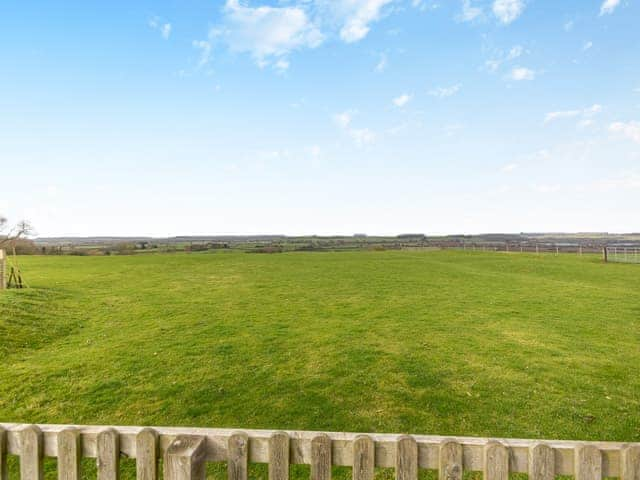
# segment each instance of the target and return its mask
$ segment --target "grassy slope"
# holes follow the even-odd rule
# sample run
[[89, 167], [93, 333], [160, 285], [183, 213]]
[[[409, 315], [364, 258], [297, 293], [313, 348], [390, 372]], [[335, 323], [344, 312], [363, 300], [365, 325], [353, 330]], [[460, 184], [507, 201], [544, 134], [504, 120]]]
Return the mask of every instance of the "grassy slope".
[[340, 253], [155, 255], [127, 257], [33, 257], [20, 259], [31, 289], [0, 294], [0, 417], [2, 421], [177, 425], [397, 432], [640, 441], [640, 267], [632, 265], [602, 265], [596, 257], [511, 255], [455, 252], [358, 252]]

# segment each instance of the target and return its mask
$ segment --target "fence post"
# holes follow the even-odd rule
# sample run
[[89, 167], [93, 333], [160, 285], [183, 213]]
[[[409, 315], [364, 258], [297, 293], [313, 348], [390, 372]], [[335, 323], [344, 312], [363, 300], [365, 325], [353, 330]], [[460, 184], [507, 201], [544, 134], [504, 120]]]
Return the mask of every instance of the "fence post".
[[7, 434], [4, 428], [0, 427], [0, 480], [8, 480], [7, 461]]
[[20, 435], [20, 480], [44, 480], [44, 475], [43, 464], [44, 440], [42, 432], [38, 426], [34, 425], [28, 425], [21, 430]]
[[311, 465], [310, 480], [331, 480], [332, 453], [331, 448], [331, 439], [325, 434], [320, 434], [312, 439], [311, 444]]
[[[509, 454], [507, 448], [499, 442], [491, 441], [486, 444], [484, 452], [484, 457], [483, 480], [508, 480], [509, 474]], [[579, 479], [583, 480], [587, 479]]]
[[290, 448], [290, 440], [288, 435], [284, 432], [275, 432], [269, 439], [268, 445], [269, 457], [268, 476], [269, 480], [289, 480]]
[[604, 246], [603, 249], [603, 259], [606, 264], [608, 261], [608, 251], [606, 246]]
[[228, 480], [247, 480], [248, 476], [248, 458], [249, 442], [248, 437], [245, 433], [239, 432], [230, 436], [227, 444], [228, 456], [227, 469], [228, 471], [227, 476]]
[[164, 474], [166, 480], [205, 480], [206, 476], [206, 437], [189, 435], [179, 435], [169, 446], [165, 455]]
[[157, 480], [158, 452], [158, 435], [152, 428], [143, 428], [136, 436], [136, 480]]
[[4, 250], [0, 248], [0, 290], [2, 290], [6, 289], [6, 255]]
[[69, 427], [58, 433], [57, 438], [58, 460], [58, 480], [81, 480], [81, 460], [82, 450], [80, 432], [73, 427]]
[[368, 435], [359, 435], [353, 442], [352, 446], [353, 450], [353, 461], [352, 480], [373, 480], [374, 476], [375, 458], [375, 446], [373, 440]]
[[120, 448], [119, 436], [118, 432], [113, 429], [107, 429], [97, 433], [96, 448], [97, 480], [119, 480], [119, 470]]
[[462, 480], [463, 476], [463, 449], [462, 445], [452, 440], [442, 442], [439, 451], [439, 480]]
[[396, 445], [396, 461], [395, 476], [396, 480], [418, 480], [418, 447], [414, 438], [410, 436], [406, 435], [398, 438]]

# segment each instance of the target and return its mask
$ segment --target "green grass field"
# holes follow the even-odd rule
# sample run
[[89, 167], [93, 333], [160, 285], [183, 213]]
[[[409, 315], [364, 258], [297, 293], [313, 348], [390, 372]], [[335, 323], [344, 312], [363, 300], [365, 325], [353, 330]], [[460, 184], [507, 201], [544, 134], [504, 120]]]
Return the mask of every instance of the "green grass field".
[[96, 257], [21, 257], [21, 265], [30, 289], [0, 293], [0, 420], [26, 422], [197, 426], [390, 432], [640, 441], [640, 268], [636, 265], [604, 265], [598, 257], [556, 256], [435, 251], [421, 252], [296, 253], [273, 255], [231, 253]]

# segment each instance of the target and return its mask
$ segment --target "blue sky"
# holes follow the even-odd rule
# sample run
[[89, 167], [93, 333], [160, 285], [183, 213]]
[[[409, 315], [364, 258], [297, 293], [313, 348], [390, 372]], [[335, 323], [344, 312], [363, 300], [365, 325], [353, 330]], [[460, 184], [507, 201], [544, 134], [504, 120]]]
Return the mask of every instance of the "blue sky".
[[541, 231], [640, 231], [640, 2], [636, 0], [175, 0], [90, 2], [2, 0], [0, 8], [0, 212], [13, 220], [29, 218], [40, 235], [144, 235], [281, 233], [290, 234], [336, 234], [461, 233]]

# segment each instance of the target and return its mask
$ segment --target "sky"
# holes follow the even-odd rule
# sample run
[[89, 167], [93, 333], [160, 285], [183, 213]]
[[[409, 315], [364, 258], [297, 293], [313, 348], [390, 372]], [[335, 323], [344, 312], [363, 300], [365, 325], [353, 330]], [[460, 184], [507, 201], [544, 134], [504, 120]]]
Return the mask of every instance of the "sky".
[[640, 232], [640, 0], [113, 0], [106, 2], [39, 0], [1, 0], [0, 15], [0, 213], [13, 221], [29, 219], [39, 236], [247, 234], [446, 234], [498, 232], [585, 231]]

